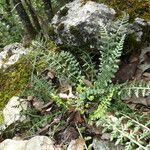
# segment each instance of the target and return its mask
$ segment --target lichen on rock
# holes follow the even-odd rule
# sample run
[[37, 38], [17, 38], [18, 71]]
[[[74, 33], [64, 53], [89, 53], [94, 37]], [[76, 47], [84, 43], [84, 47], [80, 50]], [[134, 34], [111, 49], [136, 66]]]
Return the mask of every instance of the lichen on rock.
[[20, 43], [14, 43], [9, 45], [8, 45], [4, 47], [2, 51], [0, 53], [0, 69], [3, 68], [5, 69], [6, 68], [12, 65], [18, 61], [21, 56], [25, 55], [31, 51], [32, 50], [28, 48], [24, 48], [22, 44]]
[[[112, 9], [103, 4], [101, 4], [91, 1], [87, 1], [84, 5], [82, 0], [76, 0], [74, 1], [69, 3], [62, 7], [54, 17], [52, 20], [52, 22], [54, 29], [55, 35], [54, 39], [57, 44], [60, 45], [80, 46], [83, 47], [88, 45], [90, 47], [91, 45], [94, 46], [96, 45], [96, 39], [97, 33], [99, 30], [99, 21], [102, 21], [103, 23], [107, 23], [112, 20], [116, 12]], [[65, 13], [61, 14], [65, 11]]]
[[[108, 2], [104, 1], [104, 0], [95, 2], [97, 1], [96, 0], [92, 1], [84, 0], [74, 0], [74, 1], [67, 4], [63, 7], [60, 10], [54, 17], [52, 20], [52, 24], [54, 28], [55, 36], [53, 37], [55, 41], [57, 44], [65, 47], [69, 47], [70, 46], [71, 48], [76, 47], [83, 49], [97, 49], [97, 40], [100, 35], [100, 27], [102, 22], [105, 25], [111, 25], [115, 24], [116, 20], [123, 16], [123, 12], [124, 10], [126, 14], [129, 14], [129, 24], [125, 41], [125, 45], [124, 50], [125, 53], [129, 53], [133, 51], [140, 50], [145, 44], [149, 42], [150, 38], [150, 25], [149, 16], [145, 19], [141, 18], [144, 17], [137, 12], [135, 12], [140, 9], [139, 8], [135, 9], [135, 11], [127, 10], [129, 3], [129, 1], [133, 4], [134, 4], [135, 2], [137, 7], [137, 3], [133, 0], [132, 0], [128, 0], [127, 4], [123, 4], [127, 2], [123, 2], [119, 0]], [[64, 14], [66, 15], [60, 15], [62, 10], [64, 9], [67, 8], [67, 13]], [[147, 13], [146, 10], [147, 10], [145, 5], [143, 6], [144, 5], [140, 6], [142, 10], [144, 10], [145, 14]], [[121, 3], [124, 3], [121, 5], [126, 5], [122, 8], [120, 7]], [[114, 3], [118, 4], [119, 6], [114, 7]], [[104, 2], [102, 3], [97, 3], [99, 2]], [[129, 7], [129, 9], [133, 9], [131, 8]]]
[[24, 115], [21, 115], [21, 111], [26, 110], [28, 105], [28, 103], [26, 99], [20, 99], [19, 97], [15, 96], [13, 96], [9, 101], [5, 107], [3, 111], [4, 120], [4, 124], [7, 126], [11, 125], [12, 124], [17, 122], [17, 121], [21, 122], [27, 119], [26, 118]]

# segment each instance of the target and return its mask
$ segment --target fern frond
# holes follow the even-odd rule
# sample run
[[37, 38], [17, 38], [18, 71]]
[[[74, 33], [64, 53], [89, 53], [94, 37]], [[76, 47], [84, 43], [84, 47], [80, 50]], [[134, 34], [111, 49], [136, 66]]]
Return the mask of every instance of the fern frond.
[[93, 114], [91, 114], [90, 119], [93, 120], [100, 119], [105, 113], [110, 104], [110, 100], [111, 101], [114, 94], [114, 90], [113, 88], [110, 92], [109, 91], [107, 95], [102, 97], [100, 104], [99, 103], [98, 107], [96, 111], [95, 110]]
[[[96, 81], [95, 82], [94, 88], [89, 88], [82, 96], [86, 97], [85, 98], [89, 96], [90, 95], [98, 95], [100, 96], [106, 92], [103, 91], [107, 90], [109, 84], [111, 83], [112, 79], [118, 68], [119, 57], [121, 56], [122, 51], [125, 38], [126, 35], [124, 34], [126, 30], [126, 20], [128, 20], [128, 17], [126, 16], [118, 23], [114, 24], [115, 28], [117, 25], [117, 30], [116, 28], [115, 32], [112, 32], [107, 29], [107, 26], [101, 23], [100, 32], [101, 38], [99, 43], [98, 44], [98, 48], [100, 52], [101, 55], [99, 69]], [[111, 27], [111, 28], [115, 29], [112, 27]]]
[[145, 118], [143, 116], [140, 116], [140, 118], [133, 116], [137, 119], [136, 120], [131, 117], [127, 115], [121, 114], [119, 112], [115, 112], [115, 114], [103, 117], [96, 122], [97, 126], [102, 126], [104, 127], [104, 131], [108, 130], [111, 131], [111, 140], [116, 140], [117, 138], [116, 144], [125, 144], [125, 150], [132, 149], [142, 149], [147, 150], [147, 138], [149, 138], [150, 131], [147, 125], [146, 124], [146, 120], [142, 121], [144, 122], [140, 121], [144, 119], [141, 118]]
[[60, 82], [61, 83], [65, 82], [66, 84], [66, 82], [70, 84], [75, 84], [81, 77], [81, 73], [79, 65], [79, 63], [75, 58], [70, 52], [65, 52], [63, 51], [59, 53], [49, 52], [47, 56], [46, 54], [43, 59], [44, 59], [47, 64], [47, 65], [50, 70], [54, 70], [56, 73], [56, 78], [57, 76]]
[[[121, 56], [122, 51], [125, 38], [126, 24], [126, 20], [128, 20], [128, 18], [126, 15], [122, 20], [112, 25], [110, 31], [108, 31], [107, 26], [102, 24], [101, 25], [100, 36], [101, 34], [101, 43], [99, 44], [100, 46], [99, 48], [101, 56], [100, 61], [99, 71], [97, 81], [97, 86], [103, 87], [103, 88], [107, 87], [108, 83], [111, 83], [111, 79], [115, 76], [114, 75], [118, 68], [119, 57]], [[117, 30], [116, 28], [117, 26]]]
[[97, 70], [94, 68], [96, 68], [95, 65], [92, 60], [91, 56], [89, 55], [90, 54], [83, 51], [81, 55], [81, 59], [83, 62], [82, 69], [84, 73], [84, 74], [88, 76], [88, 79], [89, 77], [92, 82], [94, 79], [96, 79], [97, 74]]
[[114, 50], [112, 49], [106, 52], [106, 53], [102, 51], [101, 53], [102, 53], [101, 63], [100, 68], [100, 72], [98, 76], [98, 84], [99, 82], [101, 86], [107, 87], [108, 83], [111, 83], [111, 79], [113, 78], [116, 71], [117, 71], [118, 67], [119, 58], [121, 55], [122, 50], [125, 37], [125, 35], [123, 35], [120, 41], [117, 45], [115, 49]]
[[121, 96], [124, 97], [134, 97], [132, 96], [140, 97], [144, 97], [150, 95], [150, 83], [138, 82], [137, 83], [135, 82], [133, 83], [128, 84], [123, 88], [122, 88], [121, 92]]
[[52, 85], [46, 81], [43, 77], [39, 77], [35, 75], [32, 75], [32, 82], [30, 86], [31, 87], [26, 88], [26, 89], [23, 94], [25, 95], [23, 96], [34, 96], [39, 100], [46, 102], [48, 102], [50, 100], [51, 96], [52, 93], [56, 93], [56, 91]]

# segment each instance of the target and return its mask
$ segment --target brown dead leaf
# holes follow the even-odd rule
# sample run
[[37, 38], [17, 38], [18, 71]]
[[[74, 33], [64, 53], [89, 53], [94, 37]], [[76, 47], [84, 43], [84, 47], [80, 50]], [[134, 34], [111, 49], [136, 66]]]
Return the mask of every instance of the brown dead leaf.
[[131, 63], [139, 61], [139, 55], [141, 54], [137, 53], [134, 53], [130, 56], [129, 61]]
[[55, 72], [51, 71], [50, 70], [47, 74], [47, 75], [50, 79], [54, 79], [55, 77]]
[[133, 78], [135, 74], [137, 69], [138, 61], [134, 61], [134, 62], [127, 64], [125, 64], [121, 66], [120, 67], [116, 74], [114, 79], [112, 80], [115, 82], [122, 83], [132, 79]]
[[144, 61], [148, 63], [150, 63], [150, 51], [149, 51], [145, 53], [144, 57]]
[[79, 135], [76, 129], [75, 128], [70, 126], [71, 127], [67, 127], [63, 132], [62, 134], [61, 132], [61, 145], [62, 145], [67, 142], [69, 142], [78, 138], [79, 136]]
[[61, 114], [59, 117], [58, 115], [56, 119], [55, 117], [52, 122], [48, 122], [45, 126], [37, 131], [37, 134], [42, 135], [44, 135], [48, 133], [49, 132], [49, 128], [54, 125], [56, 124], [56, 125], [60, 122], [61, 118]]
[[68, 150], [84, 150], [85, 142], [84, 140], [79, 138], [80, 139], [73, 140], [71, 141], [67, 149]]
[[134, 104], [141, 104], [148, 107], [150, 106], [150, 96], [145, 96], [147, 97], [142, 97], [136, 98], [138, 97], [133, 97], [127, 100], [124, 101], [129, 104], [129, 103]]
[[87, 125], [85, 125], [87, 129], [86, 128], [86, 132], [87, 132], [91, 135], [101, 135], [102, 133], [102, 129], [97, 127], [95, 124], [91, 125], [85, 124]]
[[150, 73], [145, 72], [144, 74], [143, 72], [143, 77], [145, 81], [150, 81]]
[[136, 105], [138, 104], [128, 103], [127, 105], [130, 109], [135, 110], [136, 109]]
[[44, 102], [39, 100], [35, 97], [33, 100], [32, 105], [33, 103], [33, 107], [40, 111], [41, 111], [44, 104]]
[[83, 117], [81, 115], [78, 111], [73, 111], [72, 113], [71, 111], [69, 118], [67, 120], [67, 124], [72, 124], [79, 123], [83, 123], [84, 121]]

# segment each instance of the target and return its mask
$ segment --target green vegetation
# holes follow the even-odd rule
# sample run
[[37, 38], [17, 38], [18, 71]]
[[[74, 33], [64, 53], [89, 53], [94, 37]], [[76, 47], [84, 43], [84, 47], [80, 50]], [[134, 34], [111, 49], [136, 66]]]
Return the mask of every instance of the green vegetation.
[[[147, 123], [146, 119], [143, 125], [140, 121], [142, 117], [135, 121], [135, 117], [140, 117], [140, 112], [135, 114], [125, 104], [124, 110], [119, 108], [124, 104], [121, 101], [121, 97], [126, 96], [130, 97], [134, 95], [138, 97], [141, 93], [144, 97], [150, 90], [150, 84], [133, 84], [128, 83], [124, 84], [116, 84], [112, 83], [112, 79], [114, 75], [118, 68], [118, 63], [122, 52], [128, 18], [126, 15], [123, 19], [119, 20], [114, 24], [108, 32], [107, 26], [101, 25], [101, 38], [102, 42], [98, 46], [99, 52], [101, 53], [99, 69], [97, 73], [93, 74], [96, 72], [94, 65], [91, 60], [89, 61], [84, 61], [89, 59], [88, 53], [84, 58], [83, 56], [83, 60], [78, 62], [76, 58], [70, 52], [60, 51], [55, 52], [51, 51], [48, 51], [44, 48], [40, 47], [40, 51], [35, 55], [35, 59], [32, 60], [32, 64], [35, 64], [35, 71], [37, 71], [36, 68], [37, 64], [42, 60], [42, 62], [49, 71], [53, 71], [56, 81], [48, 79], [46, 75], [41, 72], [38, 72], [38, 75], [32, 74], [31, 79], [30, 87], [27, 88], [22, 96], [29, 96], [36, 97], [37, 100], [42, 101], [46, 104], [51, 100], [56, 105], [57, 113], [53, 108], [49, 115], [43, 114], [37, 110], [28, 110], [24, 112], [24, 113], [31, 118], [30, 127], [30, 131], [29, 135], [36, 133], [41, 126], [42, 122], [45, 120], [48, 122], [53, 120], [59, 113], [65, 114], [67, 109], [67, 111], [73, 110], [79, 112], [82, 116], [86, 116], [86, 120], [91, 124], [96, 123], [98, 127], [100, 126], [109, 131], [112, 135], [111, 139], [116, 141], [116, 143], [126, 144], [126, 149], [133, 148], [142, 148], [147, 146], [145, 139], [149, 134], [146, 123]], [[71, 92], [69, 88], [67, 90], [72, 96], [64, 99], [59, 95], [62, 91], [60, 89], [68, 84], [71, 88]], [[141, 132], [139, 131], [143, 129], [143, 133], [139, 137], [141, 141], [137, 141], [136, 132]], [[88, 81], [86, 72], [88, 71], [88, 73], [92, 72], [92, 74], [88, 74], [92, 80]], [[126, 131], [136, 122], [136, 124], [130, 129], [132, 134]], [[125, 130], [122, 128], [124, 120], [126, 121]], [[115, 119], [117, 120], [116, 124], [110, 119]], [[87, 70], [83, 70], [85, 66], [88, 66]], [[53, 137], [57, 132], [56, 130], [53, 134]], [[63, 120], [58, 126], [63, 124]], [[108, 115], [108, 113], [112, 114], [114, 115]], [[84, 64], [80, 62], [86, 62]], [[112, 101], [116, 103], [114, 105]], [[142, 128], [140, 126], [144, 127], [144, 129]], [[148, 133], [145, 134], [144, 131]], [[133, 114], [135, 115], [133, 118]]]
[[20, 59], [17, 63], [6, 69], [5, 70], [1, 69], [0, 72], [0, 84], [1, 82], [0, 91], [0, 111], [2, 110], [8, 101], [12, 96], [16, 96], [17, 95], [27, 86], [29, 79], [29, 78], [31, 74], [29, 61], [28, 63], [25, 58]]
[[20, 42], [22, 37], [23, 31], [21, 24], [17, 15], [11, 16], [6, 13], [5, 10], [2, 9], [1, 4], [0, 5], [0, 14], [3, 14], [2, 19], [0, 16], [0, 47], [4, 47], [4, 46], [9, 44], [12, 43], [16, 42]]
[[[143, 114], [141, 110], [134, 111], [126, 104], [121, 100], [125, 97], [146, 97], [150, 92], [150, 83], [140, 82], [128, 82], [120, 84], [113, 81], [121, 60], [121, 56], [125, 45], [128, 22], [133, 20], [136, 17], [141, 17], [146, 19], [150, 19], [150, 13], [148, 8], [149, 4], [148, 0], [139, 1], [137, 0], [129, 0], [125, 1], [117, 0], [94, 0], [92, 1], [103, 2], [116, 9], [118, 20], [111, 24], [106, 25], [102, 23], [98, 34], [97, 45], [98, 59], [93, 56], [86, 48], [86, 46], [81, 49], [77, 48], [61, 47], [56, 46], [55, 42], [50, 39], [54, 33], [54, 29], [49, 21], [52, 19], [46, 15], [50, 12], [52, 17], [59, 8], [68, 1], [53, 0], [48, 3], [52, 5], [47, 13], [43, 0], [38, 3], [34, 0], [30, 3], [35, 13], [33, 18], [30, 8], [28, 8], [27, 1], [23, 3], [19, 0], [15, 0], [9, 4], [12, 10], [4, 10], [1, 4], [6, 4], [4, 0], [1, 1], [0, 6], [0, 18], [0, 47], [2, 47], [9, 43], [22, 41], [25, 48], [32, 46], [34, 50], [27, 55], [22, 57], [19, 61], [6, 69], [0, 69], [0, 122], [3, 122], [2, 110], [10, 98], [17, 95], [29, 101], [29, 106], [27, 110], [20, 112], [30, 119], [25, 123], [18, 123], [7, 128], [7, 131], [1, 135], [3, 138], [14, 137], [16, 131], [25, 134], [25, 138], [36, 135], [47, 135], [59, 141], [59, 135], [63, 130], [69, 126], [73, 127], [77, 129], [81, 138], [86, 138], [90, 135], [86, 132], [90, 125], [99, 130], [103, 129], [102, 133], [109, 133], [111, 136], [111, 140], [119, 144], [124, 145], [126, 150], [141, 149], [148, 150], [150, 147], [148, 140], [150, 133], [149, 124], [150, 126], [149, 115]], [[72, 35], [78, 35], [80, 42], [80, 33], [78, 27], [72, 25], [69, 30]], [[134, 41], [132, 36], [128, 38], [130, 44], [134, 46], [130, 48], [135, 50], [135, 45], [139, 47]], [[69, 9], [65, 7], [60, 12], [62, 16], [67, 15]], [[24, 14], [19, 12], [17, 9], [21, 3], [24, 10]], [[58, 25], [58, 30], [64, 30], [64, 23]], [[19, 21], [25, 16], [28, 21], [22, 21], [24, 29]], [[130, 15], [125, 15], [121, 18], [122, 10], [126, 11]], [[35, 31], [33, 38], [30, 32], [32, 27]], [[35, 103], [42, 103], [42, 107], [35, 106]], [[87, 148], [92, 143], [89, 139]], [[14, 2], [20, 2], [20, 3], [14, 6]], [[83, 0], [83, 4], [89, 0]], [[16, 16], [15, 8], [18, 11]], [[145, 34], [143, 40], [147, 38]], [[66, 138], [61, 144], [65, 143]], [[23, 33], [25, 38], [22, 39]], [[8, 131], [8, 137], [6, 134]]]

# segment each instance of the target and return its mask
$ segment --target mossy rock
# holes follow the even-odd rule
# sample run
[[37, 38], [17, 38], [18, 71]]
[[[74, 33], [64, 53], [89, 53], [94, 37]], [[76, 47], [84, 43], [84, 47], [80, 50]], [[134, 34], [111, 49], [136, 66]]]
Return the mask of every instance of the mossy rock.
[[8, 101], [12, 96], [19, 95], [21, 92], [27, 85], [30, 78], [31, 72], [31, 66], [30, 61], [29, 63], [25, 57], [22, 57], [18, 62], [13, 65], [9, 67], [5, 70], [1, 69], [0, 72], [0, 111], [2, 111]]

